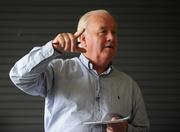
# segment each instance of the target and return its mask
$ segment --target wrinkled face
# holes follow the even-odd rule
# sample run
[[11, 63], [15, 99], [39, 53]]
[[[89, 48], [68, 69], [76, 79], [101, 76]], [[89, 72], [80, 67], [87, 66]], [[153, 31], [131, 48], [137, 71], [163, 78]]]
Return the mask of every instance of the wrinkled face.
[[103, 14], [96, 14], [89, 17], [87, 27], [86, 27], [84, 35], [85, 37], [86, 51], [85, 56], [91, 60], [92, 61], [97, 62], [101, 64], [106, 63], [106, 64], [111, 62], [113, 58], [117, 51], [117, 32], [116, 34], [117, 27], [116, 23], [112, 17], [112, 16], [107, 15]]

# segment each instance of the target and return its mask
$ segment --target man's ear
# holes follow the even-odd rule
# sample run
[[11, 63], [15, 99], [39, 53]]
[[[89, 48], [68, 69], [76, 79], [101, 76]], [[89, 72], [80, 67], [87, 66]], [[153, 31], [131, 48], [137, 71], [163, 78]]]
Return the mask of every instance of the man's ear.
[[78, 38], [81, 43], [80, 42], [80, 46], [85, 48], [87, 46], [86, 43], [86, 38], [84, 34], [83, 34]]

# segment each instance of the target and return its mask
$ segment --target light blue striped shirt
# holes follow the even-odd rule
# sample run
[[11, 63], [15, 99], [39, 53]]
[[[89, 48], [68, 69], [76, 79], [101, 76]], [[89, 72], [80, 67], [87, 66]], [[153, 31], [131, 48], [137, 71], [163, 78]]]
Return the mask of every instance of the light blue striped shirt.
[[126, 74], [119, 71], [111, 65], [105, 72], [100, 75], [97, 74], [89, 60], [82, 54], [80, 56], [69, 59], [62, 59], [60, 54], [59, 54], [53, 49], [51, 41], [47, 43], [47, 44], [41, 47], [35, 47], [26, 55], [16, 63], [10, 72], [10, 77], [13, 82], [18, 88], [31, 95], [39, 95], [45, 98], [45, 114], [44, 118], [45, 122], [45, 132], [105, 132], [105, 125], [84, 125], [83, 123], [87, 121], [91, 121], [110, 120], [113, 113], [123, 116], [121, 117], [131, 116], [128, 127], [128, 132], [145, 132], [149, 126], [149, 122], [143, 99], [140, 89], [134, 80]]

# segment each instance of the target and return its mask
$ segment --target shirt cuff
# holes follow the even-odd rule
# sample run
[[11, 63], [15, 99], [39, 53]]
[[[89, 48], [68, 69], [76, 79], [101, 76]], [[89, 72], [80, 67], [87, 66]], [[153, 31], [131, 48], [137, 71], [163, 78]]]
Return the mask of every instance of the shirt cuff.
[[52, 41], [49, 41], [49, 42], [45, 44], [42, 48], [42, 52], [44, 57], [46, 58], [50, 57], [54, 58], [60, 55], [60, 53], [58, 52], [53, 48]]

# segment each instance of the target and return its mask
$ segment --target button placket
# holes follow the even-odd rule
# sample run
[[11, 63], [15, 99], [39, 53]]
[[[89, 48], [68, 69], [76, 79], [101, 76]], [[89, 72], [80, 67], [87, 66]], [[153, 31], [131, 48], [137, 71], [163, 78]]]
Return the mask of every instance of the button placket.
[[95, 92], [95, 99], [96, 97], [95, 102], [96, 116], [96, 120], [101, 120], [102, 115], [101, 111], [101, 107], [100, 103], [101, 99], [101, 88], [100, 81], [100, 77], [99, 76], [95, 79], [97, 80], [97, 84]]

